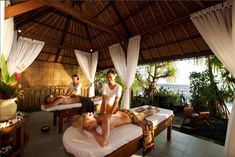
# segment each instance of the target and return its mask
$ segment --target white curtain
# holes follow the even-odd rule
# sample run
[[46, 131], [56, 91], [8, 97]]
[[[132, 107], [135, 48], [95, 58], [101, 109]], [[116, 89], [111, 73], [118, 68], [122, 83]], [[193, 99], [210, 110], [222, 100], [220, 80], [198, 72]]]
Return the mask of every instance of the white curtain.
[[84, 52], [79, 50], [75, 50], [75, 54], [78, 62], [83, 72], [86, 77], [90, 82], [91, 84], [89, 90], [89, 97], [95, 96], [94, 82], [97, 65], [98, 59], [98, 51], [94, 52], [95, 53]]
[[20, 73], [21, 72], [25, 69], [32, 64], [33, 60], [34, 61], [41, 51], [45, 44], [45, 43], [40, 41], [34, 40], [27, 38], [23, 37], [19, 37], [17, 41], [17, 36], [15, 31], [15, 33], [12, 47], [11, 52], [7, 60], [7, 65], [9, 73], [9, 75], [11, 75], [16, 72]]
[[129, 109], [130, 107], [131, 89], [130, 89], [134, 80], [135, 75], [137, 66], [138, 64], [139, 53], [140, 43], [140, 38], [141, 40], [140, 34], [129, 39], [129, 41], [127, 51], [127, 57], [126, 59], [125, 54], [120, 44], [115, 44], [109, 47], [110, 54], [115, 68], [118, 74], [123, 81], [126, 86], [126, 90], [125, 90], [123, 95], [122, 104], [121, 108], [125, 109]]
[[[235, 78], [235, 1], [227, 1], [217, 5], [201, 11], [191, 15], [191, 19], [195, 26], [202, 36], [210, 48], [217, 57], [232, 74]], [[235, 131], [234, 133], [235, 127], [235, 109], [234, 104], [229, 119], [226, 137], [225, 148], [225, 153], [231, 157], [235, 157]], [[231, 13], [231, 4], [232, 6], [232, 16]]]
[[1, 42], [1, 51], [0, 53], [3, 54], [6, 59], [7, 59], [10, 53], [10, 52], [12, 45], [14, 34], [14, 25], [13, 18], [9, 18], [5, 20], [4, 21], [5, 7], [9, 5], [10, 5], [10, 1], [2, 1], [0, 2], [1, 4], [1, 30], [0, 28], [1, 40], [0, 38]]

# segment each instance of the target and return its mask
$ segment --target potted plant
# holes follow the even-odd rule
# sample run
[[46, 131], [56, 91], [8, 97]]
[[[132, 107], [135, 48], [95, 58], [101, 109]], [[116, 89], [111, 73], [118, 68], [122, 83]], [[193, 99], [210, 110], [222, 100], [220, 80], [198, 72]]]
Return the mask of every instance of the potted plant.
[[15, 73], [10, 76], [9, 77], [8, 69], [7, 69], [5, 57], [2, 54], [1, 61], [1, 67], [0, 86], [0, 121], [3, 121], [8, 120], [14, 118], [17, 108], [17, 104], [14, 102], [16, 101], [18, 97], [22, 96], [22, 91], [20, 85], [18, 81], [21, 76], [21, 74], [19, 73]]

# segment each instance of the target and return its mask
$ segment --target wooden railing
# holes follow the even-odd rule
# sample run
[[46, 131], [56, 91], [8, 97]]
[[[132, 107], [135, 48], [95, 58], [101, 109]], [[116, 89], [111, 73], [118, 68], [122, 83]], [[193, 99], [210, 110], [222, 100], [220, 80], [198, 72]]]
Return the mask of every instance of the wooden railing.
[[[18, 103], [17, 101], [18, 106], [18, 110], [25, 111], [36, 111], [40, 110], [42, 104], [44, 104], [45, 98], [49, 95], [55, 95], [53, 96], [61, 95], [65, 95], [68, 89], [68, 87], [66, 86], [42, 86], [44, 87], [40, 87], [30, 88], [24, 89], [23, 97], [18, 99]], [[82, 87], [81, 90], [81, 96], [88, 96], [89, 88], [90, 87]]]

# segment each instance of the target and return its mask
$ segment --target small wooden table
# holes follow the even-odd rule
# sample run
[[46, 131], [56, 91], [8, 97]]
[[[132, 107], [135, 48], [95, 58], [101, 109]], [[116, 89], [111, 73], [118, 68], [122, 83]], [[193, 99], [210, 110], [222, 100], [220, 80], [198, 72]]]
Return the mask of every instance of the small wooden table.
[[59, 110], [52, 111], [53, 113], [53, 125], [56, 126], [57, 124], [57, 117], [58, 119], [58, 132], [61, 133], [63, 132], [63, 118], [74, 117], [72, 116], [78, 115], [82, 113], [81, 107], [77, 108], [73, 108], [69, 109]]
[[28, 142], [29, 138], [27, 134], [25, 132], [25, 127], [24, 127], [26, 120], [26, 118], [24, 118], [24, 119], [11, 126], [6, 128], [0, 129], [0, 146], [9, 145], [11, 145], [12, 146], [14, 150], [9, 156], [10, 157], [23, 157], [23, 153], [24, 149], [26, 146]]

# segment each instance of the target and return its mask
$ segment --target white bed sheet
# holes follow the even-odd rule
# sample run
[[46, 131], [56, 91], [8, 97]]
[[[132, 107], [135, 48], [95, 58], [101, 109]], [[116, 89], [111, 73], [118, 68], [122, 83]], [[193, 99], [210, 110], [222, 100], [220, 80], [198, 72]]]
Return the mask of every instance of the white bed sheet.
[[[91, 134], [87, 133], [84, 136], [75, 129], [76, 128], [70, 127], [64, 132], [63, 137], [63, 144], [66, 150], [77, 157], [101, 157], [107, 155], [111, 153], [117, 149], [138, 137], [142, 135], [142, 129], [139, 127], [133, 124], [127, 124], [117, 128], [111, 129], [111, 133], [109, 141], [108, 146], [104, 147], [102, 147], [99, 145]], [[159, 112], [147, 118], [149, 120], [153, 122], [154, 126], [158, 125], [161, 122], [167, 118], [173, 115], [173, 111], [165, 109], [160, 108]], [[148, 106], [143, 106], [146, 107]]]
[[[62, 104], [48, 108], [47, 107], [46, 109], [44, 105], [41, 105], [41, 110], [48, 112], [59, 110], [69, 109], [74, 108], [82, 107], [82, 104], [80, 103], [74, 103], [72, 104]], [[93, 100], [94, 104], [97, 105], [98, 105], [102, 103], [102, 99], [97, 99], [99, 100]]]

